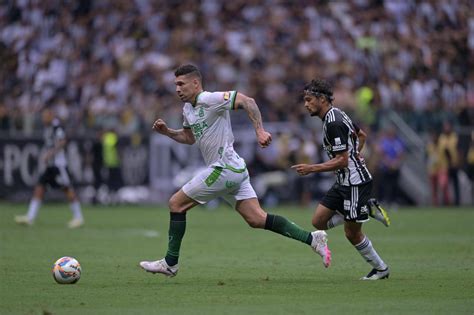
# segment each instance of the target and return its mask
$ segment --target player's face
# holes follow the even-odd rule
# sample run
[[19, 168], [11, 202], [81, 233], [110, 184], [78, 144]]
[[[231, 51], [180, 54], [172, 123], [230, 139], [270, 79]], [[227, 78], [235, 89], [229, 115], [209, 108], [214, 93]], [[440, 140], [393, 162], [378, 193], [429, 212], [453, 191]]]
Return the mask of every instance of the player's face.
[[195, 76], [187, 75], [182, 75], [175, 78], [176, 92], [181, 101], [186, 102], [193, 102], [196, 96], [200, 91], [200, 85], [199, 80]]
[[323, 105], [322, 98], [310, 94], [306, 94], [304, 97], [304, 105], [306, 109], [307, 109], [311, 116], [319, 116], [322, 110]]

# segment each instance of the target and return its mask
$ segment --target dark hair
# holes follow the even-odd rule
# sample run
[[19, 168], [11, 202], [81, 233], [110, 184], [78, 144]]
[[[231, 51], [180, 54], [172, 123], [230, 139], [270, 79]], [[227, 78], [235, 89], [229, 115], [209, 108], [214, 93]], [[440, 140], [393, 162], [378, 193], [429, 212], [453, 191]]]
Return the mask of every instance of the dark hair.
[[175, 72], [175, 77], [179, 77], [178, 76], [191, 74], [197, 76], [202, 82], [202, 76], [199, 70], [196, 66], [189, 64], [185, 64], [187, 65], [182, 65], [177, 68]]
[[304, 90], [305, 95], [306, 93], [311, 94], [315, 96], [324, 96], [329, 100], [327, 101], [332, 102], [334, 100], [332, 88], [329, 82], [325, 80], [319, 79], [317, 79], [313, 80], [309, 83], [305, 85]]

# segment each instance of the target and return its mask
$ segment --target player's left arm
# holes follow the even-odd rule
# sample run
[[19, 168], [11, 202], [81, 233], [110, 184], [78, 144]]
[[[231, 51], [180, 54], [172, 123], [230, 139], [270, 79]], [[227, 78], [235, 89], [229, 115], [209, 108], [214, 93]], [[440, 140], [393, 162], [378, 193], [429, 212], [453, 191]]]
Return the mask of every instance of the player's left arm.
[[291, 168], [296, 170], [299, 175], [307, 175], [311, 173], [326, 172], [333, 171], [345, 168], [349, 165], [348, 164], [349, 156], [348, 151], [342, 151], [344, 152], [337, 153], [334, 158], [322, 163], [316, 164], [299, 164], [291, 166]]
[[367, 135], [365, 131], [361, 129], [358, 125], [354, 124], [354, 127], [359, 140], [358, 152], [360, 153], [364, 146], [366, 141]]
[[262, 147], [267, 147], [271, 142], [272, 138], [270, 133], [264, 130], [263, 126], [262, 117], [259, 109], [254, 99], [245, 95], [241, 93], [236, 92], [237, 94], [234, 105], [234, 109], [243, 109], [247, 112], [248, 116], [252, 122], [256, 132], [258, 144]]

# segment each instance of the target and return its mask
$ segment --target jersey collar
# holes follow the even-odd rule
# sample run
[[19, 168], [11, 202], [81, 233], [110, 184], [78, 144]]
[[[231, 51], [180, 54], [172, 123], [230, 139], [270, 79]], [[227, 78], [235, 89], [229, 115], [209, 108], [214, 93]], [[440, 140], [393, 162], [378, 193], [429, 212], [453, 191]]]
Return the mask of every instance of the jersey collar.
[[324, 118], [323, 116], [322, 121], [325, 121], [326, 118], [328, 113], [334, 108], [332, 105], [331, 105], [324, 115]]
[[194, 100], [191, 104], [194, 108], [195, 107], [197, 103], [198, 99], [198, 97], [205, 91], [200, 91], [202, 92], [199, 92], [196, 96]]

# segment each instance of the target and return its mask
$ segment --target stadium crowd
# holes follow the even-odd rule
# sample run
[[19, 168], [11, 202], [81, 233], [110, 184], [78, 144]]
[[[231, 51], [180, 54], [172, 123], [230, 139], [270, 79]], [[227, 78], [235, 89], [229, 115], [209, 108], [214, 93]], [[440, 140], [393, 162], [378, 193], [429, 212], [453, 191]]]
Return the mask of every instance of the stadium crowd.
[[[175, 94], [173, 70], [182, 63], [193, 62], [201, 68], [205, 79], [204, 84], [207, 90], [238, 90], [256, 98], [265, 122], [287, 122], [289, 126], [317, 130], [301, 103], [301, 92], [304, 84], [317, 76], [333, 81], [337, 105], [352, 113], [360, 125], [379, 135], [371, 140], [376, 147], [390, 131], [381, 118], [388, 110], [396, 110], [415, 131], [425, 133], [433, 129], [441, 131], [443, 123], [447, 121], [456, 128], [473, 126], [474, 90], [473, 54], [474, 48], [474, 20], [470, 0], [391, 0], [318, 1], [250, 0], [219, 1], [215, 0], [157, 1], [148, 0], [122, 1], [102, 0], [64, 1], [16, 0], [0, 7], [0, 132], [7, 134], [31, 134], [41, 127], [39, 111], [46, 105], [53, 107], [66, 124], [67, 132], [83, 135], [92, 130], [114, 128], [119, 135], [128, 136], [137, 133], [148, 133], [155, 118], [161, 116], [172, 126], [179, 126], [182, 118]], [[313, 141], [309, 132], [301, 139], [290, 133], [293, 145], [289, 150], [298, 157], [299, 143]], [[318, 152], [308, 144], [306, 155]]]

